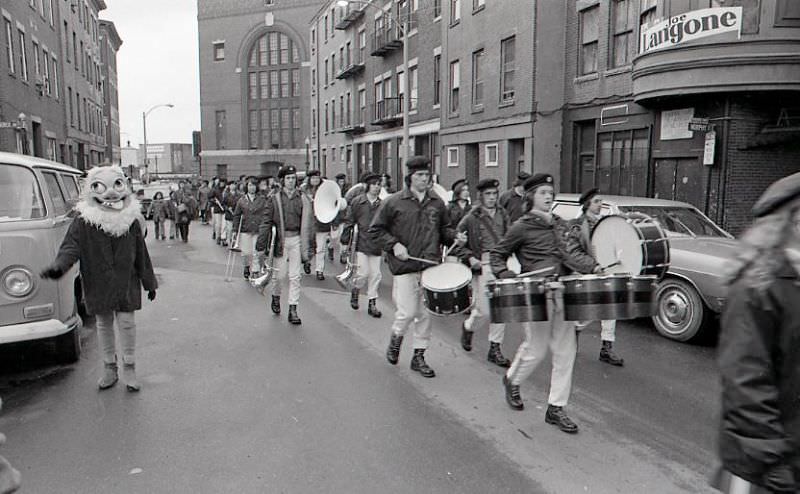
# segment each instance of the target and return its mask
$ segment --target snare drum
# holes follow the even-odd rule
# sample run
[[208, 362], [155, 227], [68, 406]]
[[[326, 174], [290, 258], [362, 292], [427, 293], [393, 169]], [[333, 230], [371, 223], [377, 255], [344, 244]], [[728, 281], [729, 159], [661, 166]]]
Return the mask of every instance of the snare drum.
[[632, 298], [630, 303], [631, 309], [631, 318], [651, 317], [656, 315], [657, 309], [655, 294], [656, 293], [657, 281], [656, 277], [651, 275], [643, 276], [632, 276], [630, 281]]
[[577, 275], [560, 277], [559, 281], [564, 284], [564, 320], [571, 321], [612, 320], [630, 319], [631, 309], [630, 305], [631, 295], [630, 275], [617, 274], [609, 275]]
[[508, 323], [542, 321], [548, 321], [545, 281], [541, 278], [526, 277], [494, 280], [487, 282], [487, 290], [489, 299], [490, 319], [491, 323]]
[[661, 226], [650, 217], [642, 214], [609, 215], [599, 220], [592, 234], [591, 241], [596, 259], [601, 266], [609, 266], [605, 272], [628, 273], [632, 275], [654, 275], [659, 280], [666, 274], [670, 261], [669, 242]]
[[435, 315], [445, 315], [456, 314], [470, 309], [472, 302], [472, 290], [471, 286], [472, 276], [471, 270], [462, 264], [455, 262], [447, 262], [427, 269], [422, 273], [421, 280], [424, 303], [427, 309]]

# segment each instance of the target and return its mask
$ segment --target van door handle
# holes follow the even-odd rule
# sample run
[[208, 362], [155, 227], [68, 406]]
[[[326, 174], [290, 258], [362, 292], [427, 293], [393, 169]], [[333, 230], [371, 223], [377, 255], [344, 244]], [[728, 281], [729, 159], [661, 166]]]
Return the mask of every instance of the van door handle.
[[57, 218], [54, 222], [56, 226], [58, 226], [62, 225], [67, 222], [68, 222], [69, 218], [65, 217], [61, 218]]

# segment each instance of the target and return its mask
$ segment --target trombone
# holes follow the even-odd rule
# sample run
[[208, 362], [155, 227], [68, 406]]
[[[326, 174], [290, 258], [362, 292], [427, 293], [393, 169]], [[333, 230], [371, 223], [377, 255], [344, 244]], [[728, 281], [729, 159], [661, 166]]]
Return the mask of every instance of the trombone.
[[241, 249], [239, 245], [239, 240], [242, 226], [243, 216], [240, 219], [235, 240], [232, 244], [228, 249], [228, 254], [226, 263], [225, 280], [227, 282], [231, 282], [235, 263], [235, 252], [241, 252]]
[[349, 244], [350, 246], [350, 254], [348, 257], [345, 271], [335, 277], [337, 281], [343, 288], [350, 290], [355, 287], [354, 284], [354, 279], [357, 273], [358, 266], [357, 259], [357, 251], [356, 249], [358, 237], [358, 224], [353, 224], [353, 233]]
[[261, 276], [249, 279], [251, 284], [259, 293], [263, 294], [264, 290], [273, 278], [274, 273], [278, 271], [278, 269], [273, 267], [276, 241], [276, 229], [273, 224], [271, 231], [270, 243], [266, 259], [260, 270]]

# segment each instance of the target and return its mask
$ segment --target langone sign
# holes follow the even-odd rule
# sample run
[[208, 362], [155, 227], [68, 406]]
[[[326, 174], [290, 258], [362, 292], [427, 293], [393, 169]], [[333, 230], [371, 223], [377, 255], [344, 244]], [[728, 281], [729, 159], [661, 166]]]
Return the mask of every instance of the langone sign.
[[722, 7], [703, 9], [687, 12], [657, 23], [647, 28], [643, 25], [640, 31], [640, 54], [655, 50], [675, 46], [690, 41], [727, 32], [736, 32], [741, 34], [742, 12], [742, 7]]

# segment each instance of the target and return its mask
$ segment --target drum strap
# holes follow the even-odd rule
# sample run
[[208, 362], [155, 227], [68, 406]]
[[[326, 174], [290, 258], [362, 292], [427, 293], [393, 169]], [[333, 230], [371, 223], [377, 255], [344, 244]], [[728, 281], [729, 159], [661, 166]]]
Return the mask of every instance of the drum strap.
[[280, 190], [275, 198], [274, 196], [278, 210], [280, 225], [281, 236], [281, 240], [285, 240], [286, 236], [284, 219], [282, 203], [282, 196]]

